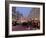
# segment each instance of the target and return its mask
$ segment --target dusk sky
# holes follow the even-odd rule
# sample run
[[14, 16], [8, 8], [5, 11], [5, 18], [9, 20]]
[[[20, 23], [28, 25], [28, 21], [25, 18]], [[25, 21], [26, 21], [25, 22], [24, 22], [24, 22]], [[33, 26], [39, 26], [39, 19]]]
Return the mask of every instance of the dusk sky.
[[32, 8], [28, 7], [16, 7], [16, 11], [19, 11], [22, 15], [23, 13], [24, 18], [26, 15], [27, 17], [29, 13], [32, 12]]

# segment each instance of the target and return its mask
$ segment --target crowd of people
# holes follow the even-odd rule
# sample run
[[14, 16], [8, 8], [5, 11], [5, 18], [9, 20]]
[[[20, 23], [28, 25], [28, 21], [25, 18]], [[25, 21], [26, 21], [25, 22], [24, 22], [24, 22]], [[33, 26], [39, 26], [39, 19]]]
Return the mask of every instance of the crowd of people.
[[17, 23], [17, 21], [13, 21], [12, 24], [14, 26], [18, 25], [27, 26], [27, 28], [30, 26], [37, 29], [40, 29], [40, 21], [38, 20], [32, 20], [30, 21], [21, 23]]

